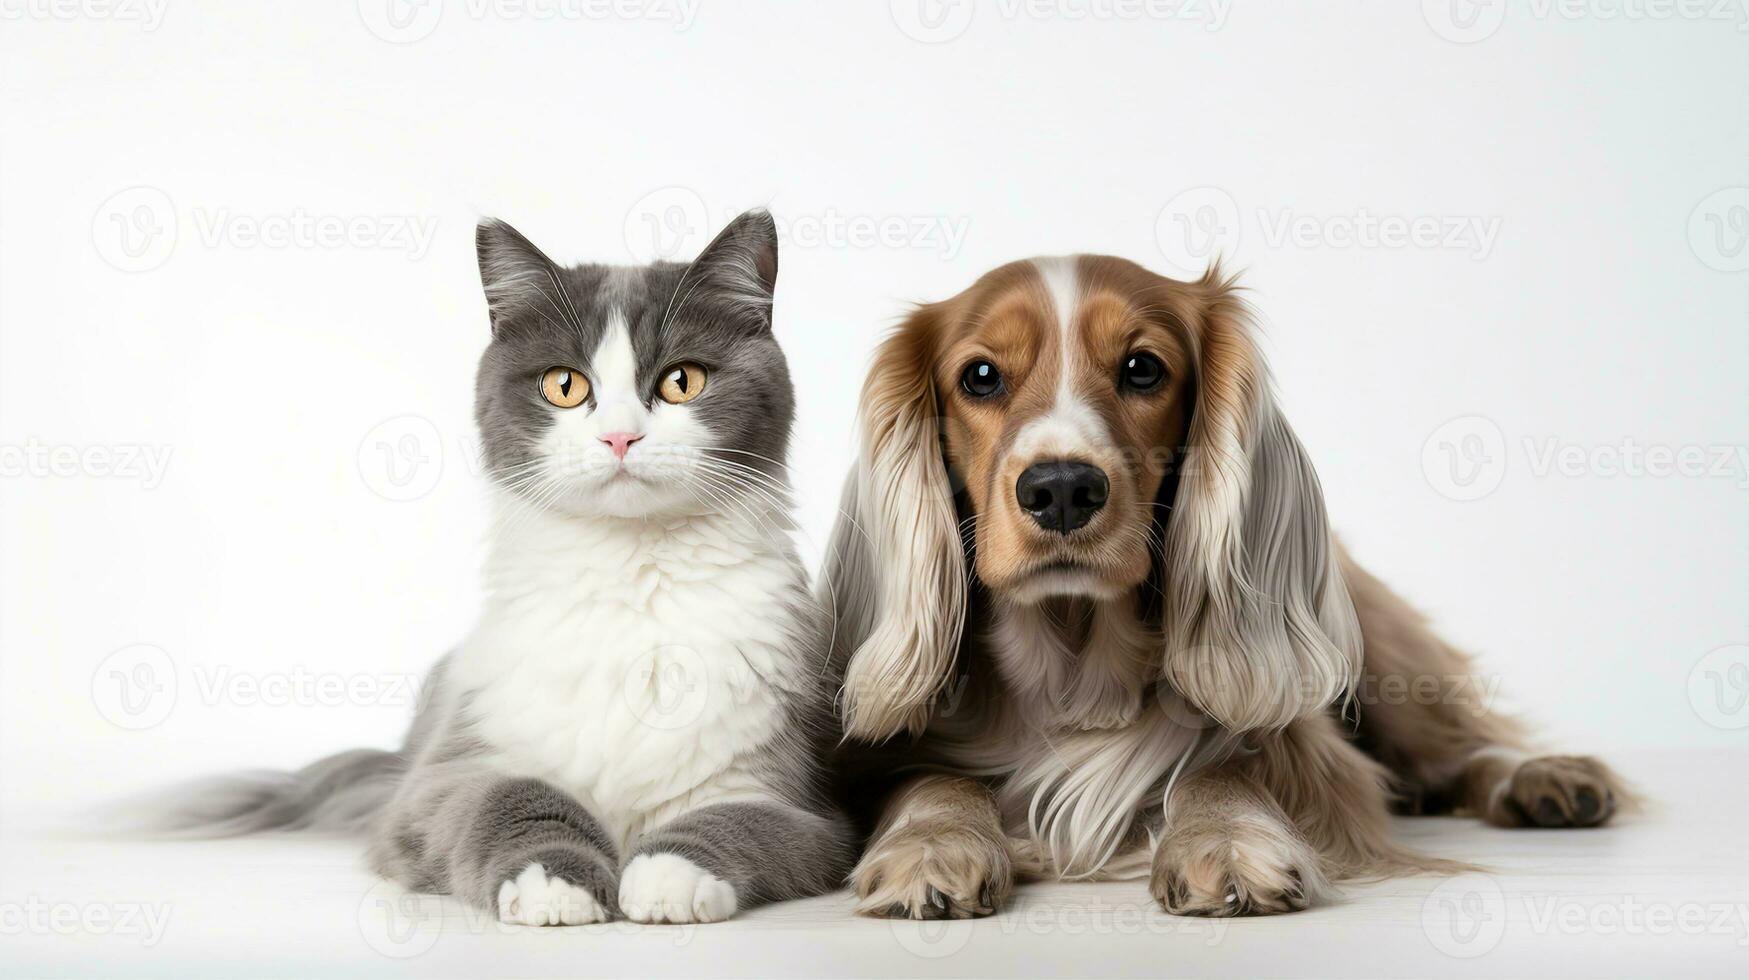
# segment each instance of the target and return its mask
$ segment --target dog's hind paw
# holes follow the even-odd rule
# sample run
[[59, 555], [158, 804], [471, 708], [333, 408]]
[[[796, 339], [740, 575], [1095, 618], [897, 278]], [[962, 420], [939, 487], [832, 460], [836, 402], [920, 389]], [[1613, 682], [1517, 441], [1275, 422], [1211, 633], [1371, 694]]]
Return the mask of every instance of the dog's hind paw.
[[1526, 760], [1497, 788], [1484, 816], [1488, 823], [1508, 827], [1578, 828], [1598, 826], [1610, 820], [1628, 793], [1618, 777], [1602, 762], [1589, 756], [1544, 756]]

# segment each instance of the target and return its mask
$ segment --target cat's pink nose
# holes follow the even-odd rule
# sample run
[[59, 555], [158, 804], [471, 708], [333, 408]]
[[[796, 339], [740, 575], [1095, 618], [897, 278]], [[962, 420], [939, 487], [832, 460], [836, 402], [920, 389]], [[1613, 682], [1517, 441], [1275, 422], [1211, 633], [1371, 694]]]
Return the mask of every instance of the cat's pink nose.
[[611, 432], [599, 436], [600, 440], [608, 445], [617, 459], [623, 460], [631, 445], [643, 438], [643, 434], [626, 432]]

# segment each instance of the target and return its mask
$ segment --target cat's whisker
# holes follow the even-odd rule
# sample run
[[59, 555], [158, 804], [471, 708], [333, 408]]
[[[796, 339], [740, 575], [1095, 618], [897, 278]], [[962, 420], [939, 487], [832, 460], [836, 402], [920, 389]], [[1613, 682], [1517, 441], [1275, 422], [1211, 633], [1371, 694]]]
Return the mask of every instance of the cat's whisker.
[[782, 460], [773, 458], [756, 452], [728, 447], [712, 447], [708, 452], [717, 453], [717, 452], [748, 456], [771, 464], [781, 470], [787, 471], [788, 465]]
[[745, 503], [707, 478], [700, 477], [696, 488], [703, 491], [719, 508], [728, 509], [738, 512], [771, 534], [777, 534], [776, 530], [759, 514], [753, 510]]
[[[740, 503], [740, 498], [751, 497], [774, 510], [784, 509], [785, 502], [753, 486], [733, 482], [729, 476], [700, 467], [694, 471], [693, 476], [698, 480], [728, 494]], [[746, 509], [747, 505], [742, 502], [742, 508]]]
[[712, 468], [715, 472], [731, 474], [772, 491], [777, 495], [786, 498], [794, 494], [794, 489], [785, 481], [752, 467], [726, 460], [702, 459], [695, 462], [695, 465]]
[[793, 490], [786, 485], [769, 480], [755, 471], [740, 471], [699, 464], [695, 467], [702, 471], [710, 472], [720, 477], [751, 489], [757, 489], [774, 504], [788, 504], [793, 496]]

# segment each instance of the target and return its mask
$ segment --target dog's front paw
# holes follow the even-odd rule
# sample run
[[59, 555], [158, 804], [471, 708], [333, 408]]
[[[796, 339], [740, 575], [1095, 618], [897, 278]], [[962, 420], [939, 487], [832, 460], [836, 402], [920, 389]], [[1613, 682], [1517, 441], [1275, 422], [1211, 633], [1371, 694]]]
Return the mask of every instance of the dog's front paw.
[[1002, 906], [1013, 884], [1012, 860], [1007, 842], [942, 820], [922, 819], [883, 836], [869, 847], [850, 878], [859, 898], [858, 913], [885, 918], [937, 919], [975, 918], [989, 915]]
[[621, 875], [619, 905], [626, 917], [636, 922], [681, 924], [717, 922], [732, 917], [739, 903], [733, 887], [679, 854], [653, 853], [635, 856]]
[[516, 877], [501, 884], [497, 896], [499, 921], [509, 924], [540, 926], [578, 925], [607, 921], [611, 916], [585, 887], [568, 882], [555, 875], [548, 875], [542, 864], [538, 862], [527, 865]]
[[1504, 827], [1537, 827], [1554, 828], [1599, 826], [1611, 818], [1626, 795], [1625, 788], [1617, 776], [1602, 762], [1588, 756], [1544, 756], [1523, 761], [1496, 790], [1485, 815], [1487, 822]]
[[1167, 834], [1155, 851], [1149, 892], [1169, 914], [1214, 917], [1269, 915], [1304, 910], [1315, 895], [1327, 887], [1314, 851], [1298, 834], [1284, 826], [1269, 826], [1245, 822], [1222, 828], [1206, 828]]

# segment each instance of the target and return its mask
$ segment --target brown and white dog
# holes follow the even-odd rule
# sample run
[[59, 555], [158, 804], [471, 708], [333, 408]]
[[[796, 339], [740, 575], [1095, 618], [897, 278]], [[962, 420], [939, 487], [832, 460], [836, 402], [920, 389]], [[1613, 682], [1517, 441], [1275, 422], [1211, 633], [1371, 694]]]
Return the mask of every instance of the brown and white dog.
[[833, 650], [845, 672], [841, 706], [848, 740], [872, 746], [855, 761], [872, 837], [853, 878], [864, 913], [928, 918], [984, 915], [999, 907], [1018, 876], [1149, 877], [1151, 894], [1171, 913], [1239, 916], [1302, 909], [1338, 878], [1451, 867], [1393, 845], [1386, 818], [1393, 800], [1414, 812], [1464, 811], [1501, 826], [1597, 826], [1628, 794], [1608, 768], [1589, 757], [1531, 757], [1511, 719], [1476, 712], [1462, 697], [1356, 698], [1353, 692], [1463, 685], [1470, 664], [1333, 542], [1316, 473], [1275, 402], [1234, 282], [1213, 271], [1197, 282], [1171, 281], [1123, 259], [1086, 255], [1015, 262], [990, 272], [957, 297], [920, 307], [881, 347], [861, 398], [861, 456], [849, 480], [823, 583], [839, 611]]

